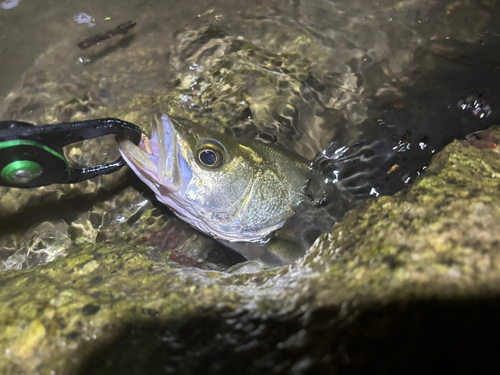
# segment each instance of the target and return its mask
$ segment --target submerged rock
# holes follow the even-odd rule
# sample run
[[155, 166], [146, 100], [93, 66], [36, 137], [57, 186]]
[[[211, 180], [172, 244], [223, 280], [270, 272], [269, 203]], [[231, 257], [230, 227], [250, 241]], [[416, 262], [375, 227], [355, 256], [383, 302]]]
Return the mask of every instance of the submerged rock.
[[[255, 372], [300, 374], [338, 371], [383, 373], [423, 369], [445, 363], [450, 370], [475, 371], [491, 364], [500, 327], [498, 323], [500, 284], [500, 156], [496, 149], [480, 149], [455, 141], [434, 157], [426, 173], [408, 189], [393, 196], [373, 200], [351, 212], [329, 232], [320, 237], [305, 257], [294, 265], [253, 274], [233, 275], [183, 266], [154, 256], [154, 246], [107, 243], [78, 245], [64, 258], [25, 271], [8, 271], [0, 274], [0, 313], [3, 329], [0, 334], [0, 366], [2, 373], [19, 374], [55, 373], [60, 374], [129, 374]], [[490, 338], [478, 339], [478, 332], [490, 332]], [[500, 128], [490, 130], [492, 137], [500, 137]]]

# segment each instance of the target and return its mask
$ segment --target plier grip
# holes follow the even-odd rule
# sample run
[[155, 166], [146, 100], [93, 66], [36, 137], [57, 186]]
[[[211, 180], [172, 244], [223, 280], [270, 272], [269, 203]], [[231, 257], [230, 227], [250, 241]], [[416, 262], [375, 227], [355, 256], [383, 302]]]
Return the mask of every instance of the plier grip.
[[102, 119], [37, 126], [29, 123], [17, 121], [0, 121], [0, 185], [10, 187], [29, 188], [61, 183], [75, 183], [102, 175], [116, 172], [126, 164], [121, 157], [111, 162], [80, 169], [70, 167], [63, 153], [63, 147], [73, 143], [106, 135], [115, 134], [129, 138], [135, 145], [141, 141], [141, 130], [137, 125], [115, 118]]

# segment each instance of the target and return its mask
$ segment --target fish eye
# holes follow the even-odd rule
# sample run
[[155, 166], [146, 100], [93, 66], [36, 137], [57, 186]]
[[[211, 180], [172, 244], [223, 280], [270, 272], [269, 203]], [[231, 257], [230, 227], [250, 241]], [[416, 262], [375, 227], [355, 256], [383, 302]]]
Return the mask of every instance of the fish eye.
[[219, 145], [212, 142], [208, 142], [200, 145], [197, 152], [198, 161], [204, 166], [209, 168], [214, 169], [218, 168], [222, 166], [224, 162], [225, 152], [222, 146]]
[[210, 150], [202, 150], [199, 155], [199, 159], [204, 165], [209, 166], [213, 166], [217, 163], [218, 159], [218, 156], [214, 151]]

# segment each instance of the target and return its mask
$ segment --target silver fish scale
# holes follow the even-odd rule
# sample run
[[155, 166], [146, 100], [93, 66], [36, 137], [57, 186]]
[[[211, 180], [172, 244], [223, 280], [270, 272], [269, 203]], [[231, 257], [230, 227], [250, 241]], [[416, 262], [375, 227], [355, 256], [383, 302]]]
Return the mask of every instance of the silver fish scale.
[[[273, 228], [279, 225], [295, 214], [291, 203], [288, 199], [288, 190], [274, 173], [270, 170], [260, 170], [256, 175], [250, 192], [247, 199], [241, 207], [238, 213], [238, 217], [242, 225], [243, 231], [260, 232], [266, 228]], [[257, 206], [255, 202], [261, 202]]]

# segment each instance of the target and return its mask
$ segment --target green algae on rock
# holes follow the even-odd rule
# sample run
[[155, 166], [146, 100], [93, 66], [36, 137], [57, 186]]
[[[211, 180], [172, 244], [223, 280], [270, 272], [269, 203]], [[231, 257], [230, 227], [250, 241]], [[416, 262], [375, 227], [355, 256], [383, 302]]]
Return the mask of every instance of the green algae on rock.
[[118, 328], [130, 320], [142, 315], [148, 318], [150, 310], [162, 316], [181, 316], [194, 308], [202, 300], [190, 299], [197, 288], [212, 289], [212, 293], [218, 293], [218, 287], [206, 287], [201, 284], [197, 287], [188, 273], [175, 275], [175, 269], [155, 264], [144, 255], [149, 248], [121, 245], [90, 245], [75, 246], [68, 257], [23, 272], [6, 272], [2, 274], [0, 297], [2, 301], [1, 313], [3, 330], [1, 337], [3, 357], [2, 370], [33, 374], [54, 368], [63, 368], [71, 363], [82, 343], [99, 339], [110, 329]]

